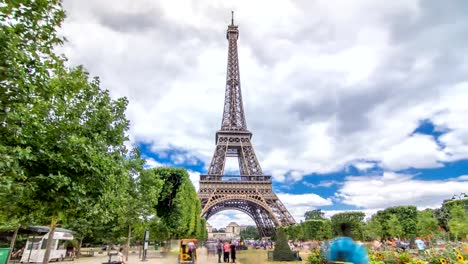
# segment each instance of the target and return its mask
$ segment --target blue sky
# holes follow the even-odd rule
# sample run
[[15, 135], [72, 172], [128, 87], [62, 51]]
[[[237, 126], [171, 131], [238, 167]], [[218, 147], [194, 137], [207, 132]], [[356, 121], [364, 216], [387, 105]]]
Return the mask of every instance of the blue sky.
[[[102, 87], [108, 89], [114, 98], [124, 96], [130, 100], [126, 114], [131, 123], [128, 146], [140, 146], [149, 166], [179, 166], [187, 169], [195, 186], [213, 156], [215, 132], [220, 128], [226, 75], [227, 46], [225, 31], [230, 19], [230, 11], [234, 10], [240, 33], [238, 42], [242, 90], [248, 129], [253, 132], [253, 144], [263, 171], [273, 176], [273, 186], [279, 197], [298, 221], [305, 211], [320, 207], [328, 215], [345, 210], [362, 210], [369, 215], [380, 209], [396, 205], [412, 204], [422, 208], [439, 206], [443, 200], [468, 190], [468, 53], [467, 40], [468, 6], [465, 1], [454, 1], [450, 6], [438, 0], [418, 1], [397, 0], [389, 2], [366, 0], [348, 2], [283, 0], [274, 2], [239, 0], [215, 1], [83, 0], [64, 2], [67, 17], [62, 30], [68, 41], [60, 50], [68, 56], [70, 65], [83, 65], [92, 75], [100, 77]], [[208, 222], [218, 227], [232, 221], [251, 223], [250, 219], [241, 213], [228, 211], [213, 216]], [[226, 170], [235, 171], [235, 161], [229, 160]]]

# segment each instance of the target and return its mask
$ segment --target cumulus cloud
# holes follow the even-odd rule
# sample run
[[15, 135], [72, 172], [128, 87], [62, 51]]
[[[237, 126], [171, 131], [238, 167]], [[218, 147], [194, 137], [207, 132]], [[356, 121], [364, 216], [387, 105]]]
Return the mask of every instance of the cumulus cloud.
[[431, 208], [440, 207], [442, 201], [462, 192], [468, 191], [468, 183], [463, 175], [459, 178], [444, 180], [426, 180], [416, 179], [414, 175], [401, 174], [390, 172], [386, 172], [381, 176], [351, 176], [346, 178], [344, 184], [337, 192], [336, 196], [342, 203], [357, 206], [366, 209], [386, 208], [387, 207], [401, 205], [415, 205], [420, 208]]
[[164, 165], [162, 164], [154, 159], [155, 158], [148, 158], [146, 159], [145, 160], [145, 167], [148, 168], [162, 167]]
[[[254, 134], [253, 142], [264, 171], [273, 175], [276, 181], [300, 181], [305, 174], [336, 172], [355, 160], [371, 160], [379, 162], [387, 169], [428, 168], [442, 166], [441, 162], [468, 158], [468, 123], [463, 120], [468, 114], [466, 73], [468, 69], [468, 47], [460, 43], [466, 43], [468, 15], [458, 7], [462, 2], [446, 5], [437, 1], [393, 1], [383, 4], [370, 0], [331, 3], [326, 1], [259, 1], [254, 4], [250, 1], [187, 1], [183, 4], [170, 1], [100, 1], [85, 0], [64, 2], [68, 16], [63, 32], [69, 41], [62, 50], [70, 59], [70, 64], [83, 64], [94, 75], [101, 76], [102, 86], [110, 90], [113, 96], [126, 96], [130, 99], [127, 115], [131, 122], [130, 137], [134, 143], [150, 143], [155, 151], [182, 149], [187, 155], [208, 164], [213, 154], [215, 132], [220, 126], [223, 105], [227, 44], [224, 33], [232, 9], [236, 10], [236, 21], [240, 26], [239, 50], [242, 88], [248, 126]], [[429, 120], [446, 132], [437, 142], [423, 135], [411, 135], [421, 120]]]

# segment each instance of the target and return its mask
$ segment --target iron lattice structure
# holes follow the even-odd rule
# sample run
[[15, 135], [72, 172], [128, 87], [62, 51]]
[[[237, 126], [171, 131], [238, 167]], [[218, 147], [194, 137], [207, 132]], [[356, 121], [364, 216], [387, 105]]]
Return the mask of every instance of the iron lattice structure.
[[[200, 187], [198, 195], [202, 205], [202, 216], [207, 219], [219, 212], [225, 210], [236, 210], [244, 212], [254, 220], [262, 237], [269, 237], [273, 234], [275, 227], [294, 224], [296, 222], [274, 192], [272, 188], [271, 176], [264, 175], [251, 142], [252, 134], [247, 128], [244, 112], [241, 91], [237, 44], [239, 33], [238, 29], [233, 20], [227, 30], [227, 39], [229, 44], [226, 82], [225, 101], [221, 128], [216, 134], [216, 148], [207, 174], [200, 176]], [[224, 175], [226, 157], [238, 157], [240, 175]]]

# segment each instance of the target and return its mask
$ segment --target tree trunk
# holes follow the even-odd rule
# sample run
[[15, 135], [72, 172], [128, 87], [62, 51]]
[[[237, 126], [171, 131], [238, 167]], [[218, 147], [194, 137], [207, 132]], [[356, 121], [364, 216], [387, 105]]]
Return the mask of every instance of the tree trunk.
[[10, 245], [10, 251], [8, 256], [7, 259], [6, 263], [8, 263], [10, 259], [13, 252], [14, 247], [18, 232], [20, 228], [20, 226], [19, 226], [15, 229]]
[[49, 234], [47, 241], [46, 251], [45, 252], [42, 264], [48, 264], [51, 251], [54, 240], [53, 238], [54, 238], [55, 229], [57, 221], [57, 217], [55, 216], [56, 215], [52, 216]]
[[128, 257], [130, 249], [131, 233], [131, 226], [129, 225], [128, 232], [127, 243], [126, 258], [127, 263], [128, 261]]
[[80, 256], [81, 249], [82, 245], [83, 238], [82, 237], [79, 241], [78, 248], [77, 246], [76, 258], [79, 258]]

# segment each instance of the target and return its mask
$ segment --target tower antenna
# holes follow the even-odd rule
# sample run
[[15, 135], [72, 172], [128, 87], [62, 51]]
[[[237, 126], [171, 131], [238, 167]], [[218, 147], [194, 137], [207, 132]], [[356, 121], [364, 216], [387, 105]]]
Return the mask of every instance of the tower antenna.
[[234, 25], [234, 11], [231, 11], [232, 14], [231, 25]]

